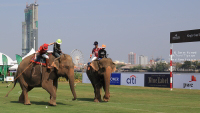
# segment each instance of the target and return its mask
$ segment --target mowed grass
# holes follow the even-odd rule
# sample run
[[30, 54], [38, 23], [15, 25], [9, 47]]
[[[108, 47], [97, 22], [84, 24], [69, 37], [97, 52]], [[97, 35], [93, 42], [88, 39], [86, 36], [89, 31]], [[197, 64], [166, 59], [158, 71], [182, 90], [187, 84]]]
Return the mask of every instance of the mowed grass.
[[4, 97], [8, 91], [9, 91], [13, 84], [7, 88], [6, 87], [8, 83], [0, 83], [0, 113], [12, 113], [16, 112], [25, 113], [95, 113], [103, 113], [107, 112], [112, 113], [200, 113], [200, 90], [178, 89], [174, 89], [171, 92], [169, 88], [156, 88], [144, 87], [122, 86], [117, 86], [111, 85], [110, 88], [111, 97], [109, 102], [103, 102], [97, 103], [93, 102], [94, 95], [93, 90], [91, 84], [87, 84], [77, 83], [76, 85], [77, 101], [72, 101], [73, 97], [69, 87], [68, 83], [64, 82], [60, 82], [58, 86], [57, 95], [57, 106], [48, 106], [49, 99], [49, 95], [44, 89], [40, 88], [36, 88], [29, 92], [29, 98], [32, 104], [33, 105], [24, 105], [18, 102], [18, 98], [21, 93], [21, 89], [18, 83], [15, 88], [8, 97]]

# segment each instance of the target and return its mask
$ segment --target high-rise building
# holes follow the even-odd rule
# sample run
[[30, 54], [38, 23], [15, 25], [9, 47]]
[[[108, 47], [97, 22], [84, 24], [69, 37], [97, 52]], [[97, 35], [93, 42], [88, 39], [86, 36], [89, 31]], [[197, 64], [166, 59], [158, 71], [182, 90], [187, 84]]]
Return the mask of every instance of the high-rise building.
[[130, 52], [128, 55], [128, 63], [132, 64], [136, 64], [136, 53]]
[[148, 57], [143, 55], [140, 55], [139, 58], [139, 64], [144, 65], [148, 64]]
[[38, 4], [36, 4], [36, 2], [32, 4], [29, 4], [31, 5], [26, 4], [26, 7], [24, 11], [25, 15], [25, 20], [26, 21], [22, 22], [22, 56], [26, 55], [33, 47], [36, 51], [38, 48]]

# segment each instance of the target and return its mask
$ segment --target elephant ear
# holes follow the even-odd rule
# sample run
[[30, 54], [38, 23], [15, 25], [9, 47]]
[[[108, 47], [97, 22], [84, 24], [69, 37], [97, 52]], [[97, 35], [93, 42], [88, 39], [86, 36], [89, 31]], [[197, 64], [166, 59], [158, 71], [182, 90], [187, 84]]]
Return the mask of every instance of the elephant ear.
[[116, 71], [116, 67], [115, 67], [113, 68], [112, 69], [112, 73]]
[[115, 72], [116, 71], [116, 67], [115, 63], [113, 63], [111, 64], [112, 72]]
[[99, 70], [98, 62], [99, 64], [99, 62], [94, 60], [94, 62], [93, 60], [91, 64], [90, 64], [93, 69], [97, 71]]
[[53, 65], [57, 70], [59, 69], [60, 59], [60, 57], [59, 57], [55, 59]]

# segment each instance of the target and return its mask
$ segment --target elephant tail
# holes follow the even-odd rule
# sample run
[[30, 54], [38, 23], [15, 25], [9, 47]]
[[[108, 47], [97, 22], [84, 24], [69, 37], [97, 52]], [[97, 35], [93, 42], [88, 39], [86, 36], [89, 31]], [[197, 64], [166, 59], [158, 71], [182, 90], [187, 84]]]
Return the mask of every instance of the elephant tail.
[[14, 88], [16, 86], [17, 80], [16, 81], [15, 79], [14, 84], [11, 90], [7, 93], [5, 97], [8, 97], [9, 94]]

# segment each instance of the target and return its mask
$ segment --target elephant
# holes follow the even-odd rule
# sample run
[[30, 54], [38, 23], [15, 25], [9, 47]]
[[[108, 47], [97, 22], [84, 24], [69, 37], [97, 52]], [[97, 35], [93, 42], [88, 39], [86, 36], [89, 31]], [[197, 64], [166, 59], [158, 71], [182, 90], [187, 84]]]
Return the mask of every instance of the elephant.
[[103, 101], [101, 99], [101, 89], [103, 86], [104, 92], [105, 90], [105, 95], [103, 97], [104, 101], [107, 102], [109, 101], [110, 95], [109, 91], [110, 83], [110, 79], [111, 73], [115, 71], [116, 69], [116, 67], [111, 58], [103, 58], [100, 60], [96, 60], [92, 61], [90, 65], [88, 65], [87, 70], [86, 72], [88, 77], [91, 82], [94, 89], [94, 102], [99, 102]]
[[[33, 54], [22, 60], [22, 61], [18, 67], [16, 76], [19, 76], [19, 78], [17, 78], [17, 80], [21, 86], [22, 92], [19, 98], [19, 102], [22, 103], [24, 103], [24, 105], [29, 105], [31, 104], [29, 99], [28, 96], [28, 92], [32, 90], [35, 87], [41, 87], [47, 91], [50, 95], [50, 98], [49, 105], [56, 106], [56, 93], [58, 85], [58, 78], [61, 77], [65, 77], [69, 82], [70, 88], [74, 98], [71, 100], [76, 100], [76, 93], [74, 87], [74, 64], [70, 55], [64, 54], [57, 58], [55, 58], [53, 54], [49, 55], [49, 63], [53, 65], [53, 68], [48, 69], [46, 66], [39, 65], [34, 63], [31, 63], [30, 61], [34, 56], [34, 54]], [[9, 92], [15, 87], [16, 83], [16, 80], [13, 87]], [[5, 96], [7, 97], [9, 93]], [[26, 70], [24, 69], [27, 68]], [[20, 75], [21, 73], [21, 77]]]

